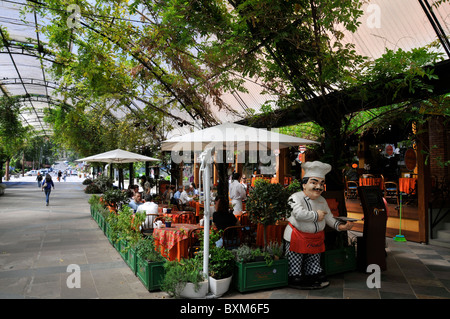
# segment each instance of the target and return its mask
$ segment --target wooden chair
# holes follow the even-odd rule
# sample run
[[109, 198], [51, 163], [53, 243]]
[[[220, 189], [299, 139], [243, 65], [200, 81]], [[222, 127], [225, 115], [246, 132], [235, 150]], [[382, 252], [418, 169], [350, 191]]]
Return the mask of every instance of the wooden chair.
[[196, 228], [192, 230], [191, 230], [188, 235], [188, 254], [189, 258], [193, 258], [199, 251], [203, 249], [203, 247], [201, 247], [201, 237], [203, 233], [203, 228]]
[[389, 199], [394, 199], [398, 207], [399, 205], [399, 188], [398, 183], [397, 183], [393, 181], [386, 181], [383, 175], [381, 175], [383, 183], [384, 198], [385, 198], [387, 202]]
[[[142, 225], [141, 226], [141, 234], [146, 237], [151, 236], [153, 233], [153, 224], [157, 219], [160, 216], [157, 214], [146, 214], [146, 218]], [[152, 216], [154, 218], [149, 221], [147, 219], [148, 216]]]
[[252, 224], [248, 216], [248, 213], [246, 212], [244, 213], [242, 213], [239, 217], [239, 222], [241, 226], [251, 226]]
[[345, 177], [345, 198], [347, 199], [351, 198], [352, 199], [356, 199], [357, 197], [358, 182], [354, 181], [349, 181], [348, 182], [347, 177]]
[[231, 226], [226, 228], [223, 232], [222, 236], [223, 242], [223, 247], [230, 250], [238, 247], [244, 244], [251, 247], [256, 245], [256, 227], [252, 226]]
[[178, 218], [179, 222], [181, 223], [196, 224], [196, 220], [195, 215], [193, 212], [184, 212], [180, 214]]

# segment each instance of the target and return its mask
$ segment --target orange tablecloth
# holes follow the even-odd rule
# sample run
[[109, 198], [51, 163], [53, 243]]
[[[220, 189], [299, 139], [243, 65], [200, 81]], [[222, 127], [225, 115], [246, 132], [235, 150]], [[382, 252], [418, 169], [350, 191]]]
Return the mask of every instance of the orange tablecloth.
[[380, 187], [380, 189], [383, 189], [382, 178], [359, 178], [359, 185], [362, 186], [372, 186], [376, 185]]
[[417, 178], [399, 178], [399, 191], [405, 193], [410, 194], [414, 193]]
[[155, 248], [160, 251], [163, 256], [169, 260], [180, 260], [184, 258], [188, 258], [188, 254], [189, 240], [188, 236], [190, 231], [200, 227], [199, 225], [187, 224], [172, 224], [172, 227], [168, 228], [155, 228], [153, 232], [153, 236], [155, 243]]
[[[271, 225], [267, 226], [267, 243], [268, 245], [271, 241], [272, 242], [282, 243], [284, 231], [288, 223], [284, 222], [277, 225]], [[257, 229], [257, 233], [256, 244], [261, 247], [265, 246], [264, 245], [264, 227], [262, 224], [258, 224]]]
[[189, 206], [195, 208], [195, 216], [199, 216], [200, 214], [200, 209], [203, 208], [204, 208], [204, 204], [201, 203], [197, 201], [193, 200], [189, 202]]
[[176, 211], [178, 212], [166, 213], [161, 215], [164, 217], [170, 217], [172, 218], [172, 222], [175, 223], [179, 224], [180, 223], [192, 224], [196, 224], [196, 219], [194, 215], [192, 214], [182, 214], [185, 213], [194, 213], [192, 212]]

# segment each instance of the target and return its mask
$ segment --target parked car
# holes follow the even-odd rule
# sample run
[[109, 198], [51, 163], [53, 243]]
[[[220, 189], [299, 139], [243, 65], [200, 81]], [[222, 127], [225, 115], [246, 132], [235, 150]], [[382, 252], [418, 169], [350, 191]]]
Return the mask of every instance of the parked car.
[[31, 170], [27, 172], [26, 175], [29, 176], [36, 176], [38, 171], [39, 170]]

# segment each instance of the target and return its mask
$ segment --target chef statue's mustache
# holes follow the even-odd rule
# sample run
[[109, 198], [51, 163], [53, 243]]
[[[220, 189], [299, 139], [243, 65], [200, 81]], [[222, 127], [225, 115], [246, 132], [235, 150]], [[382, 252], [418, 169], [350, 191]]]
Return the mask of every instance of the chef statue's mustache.
[[312, 189], [315, 191], [323, 191], [323, 188], [321, 187], [316, 187]]

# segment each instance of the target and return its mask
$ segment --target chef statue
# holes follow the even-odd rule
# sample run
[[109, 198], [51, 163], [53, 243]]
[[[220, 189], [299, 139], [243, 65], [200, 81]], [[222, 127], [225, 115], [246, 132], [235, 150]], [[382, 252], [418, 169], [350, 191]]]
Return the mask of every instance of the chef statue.
[[325, 175], [331, 171], [331, 165], [317, 161], [312, 162], [305, 162], [302, 166], [305, 172], [302, 182], [303, 190], [290, 195], [292, 211], [291, 215], [288, 219], [289, 223], [286, 227], [284, 234], [284, 239], [286, 242], [286, 254], [288, 258], [289, 266], [289, 286], [301, 289], [318, 289], [326, 287], [330, 284], [326, 279], [320, 264], [320, 259], [321, 253], [325, 251], [324, 234], [325, 224], [339, 231], [343, 231], [350, 230], [353, 226], [352, 222], [343, 223], [334, 218], [326, 201], [321, 195], [324, 189], [325, 179]]

